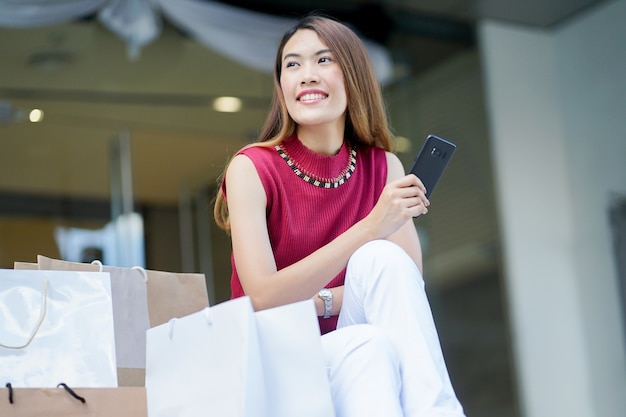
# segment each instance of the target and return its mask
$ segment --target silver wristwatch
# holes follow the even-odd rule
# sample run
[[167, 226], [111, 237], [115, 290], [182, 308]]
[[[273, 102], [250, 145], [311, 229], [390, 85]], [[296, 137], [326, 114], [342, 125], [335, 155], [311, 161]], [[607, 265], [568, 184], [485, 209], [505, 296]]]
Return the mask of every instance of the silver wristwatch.
[[328, 318], [331, 316], [333, 295], [331, 291], [326, 288], [324, 288], [318, 292], [318, 297], [324, 301], [324, 311], [323, 318]]

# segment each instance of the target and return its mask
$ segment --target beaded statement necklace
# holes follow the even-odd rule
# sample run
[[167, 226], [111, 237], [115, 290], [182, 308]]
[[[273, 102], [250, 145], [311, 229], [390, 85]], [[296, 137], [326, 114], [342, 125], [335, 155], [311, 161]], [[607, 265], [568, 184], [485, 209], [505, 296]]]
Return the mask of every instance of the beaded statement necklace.
[[357, 152], [354, 145], [350, 143], [350, 152], [347, 167], [342, 171], [340, 175], [334, 178], [322, 178], [306, 171], [296, 162], [292, 160], [282, 145], [280, 144], [275, 146], [275, 148], [279, 154], [298, 177], [311, 184], [321, 188], [336, 188], [342, 185], [351, 177], [355, 170], [356, 166], [356, 160]]

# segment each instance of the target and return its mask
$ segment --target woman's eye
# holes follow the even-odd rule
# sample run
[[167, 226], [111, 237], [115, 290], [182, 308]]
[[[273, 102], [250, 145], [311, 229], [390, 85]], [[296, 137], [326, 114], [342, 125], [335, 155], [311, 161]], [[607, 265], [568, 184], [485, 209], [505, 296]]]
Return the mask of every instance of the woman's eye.
[[297, 62], [291, 61], [289, 62], [287, 62], [285, 66], [286, 68], [293, 67], [298, 65]]
[[320, 63], [332, 62], [332, 58], [330, 57], [321, 57], [319, 60]]

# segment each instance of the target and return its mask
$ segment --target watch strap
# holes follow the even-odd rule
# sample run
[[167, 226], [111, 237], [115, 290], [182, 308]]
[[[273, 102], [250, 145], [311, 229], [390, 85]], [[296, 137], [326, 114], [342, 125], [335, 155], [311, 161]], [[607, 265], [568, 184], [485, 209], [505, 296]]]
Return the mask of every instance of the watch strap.
[[328, 289], [323, 289], [318, 292], [318, 297], [323, 300], [324, 304], [324, 311], [323, 318], [326, 318], [325, 319], [330, 317], [332, 312], [332, 306], [333, 296], [332, 292]]

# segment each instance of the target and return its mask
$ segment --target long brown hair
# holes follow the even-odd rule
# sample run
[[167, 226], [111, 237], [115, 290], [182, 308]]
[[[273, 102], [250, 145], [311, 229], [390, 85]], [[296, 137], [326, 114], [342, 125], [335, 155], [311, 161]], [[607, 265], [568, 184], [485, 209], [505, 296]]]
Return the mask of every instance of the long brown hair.
[[[247, 146], [274, 146], [295, 132], [296, 124], [289, 114], [284, 99], [280, 83], [283, 50], [286, 44], [297, 31], [304, 29], [313, 30], [332, 52], [342, 71], [347, 95], [347, 113], [345, 131], [345, 137], [364, 146], [378, 146], [388, 151], [392, 151], [392, 135], [389, 129], [386, 112], [379, 83], [376, 77], [365, 46], [358, 36], [347, 26], [330, 17], [318, 15], [308, 15], [284, 34], [277, 51], [274, 69], [274, 92], [269, 112], [257, 142]], [[224, 179], [226, 169], [218, 179], [219, 186], [214, 207], [214, 216], [216, 224], [228, 232], [230, 227], [227, 205], [220, 185]]]

